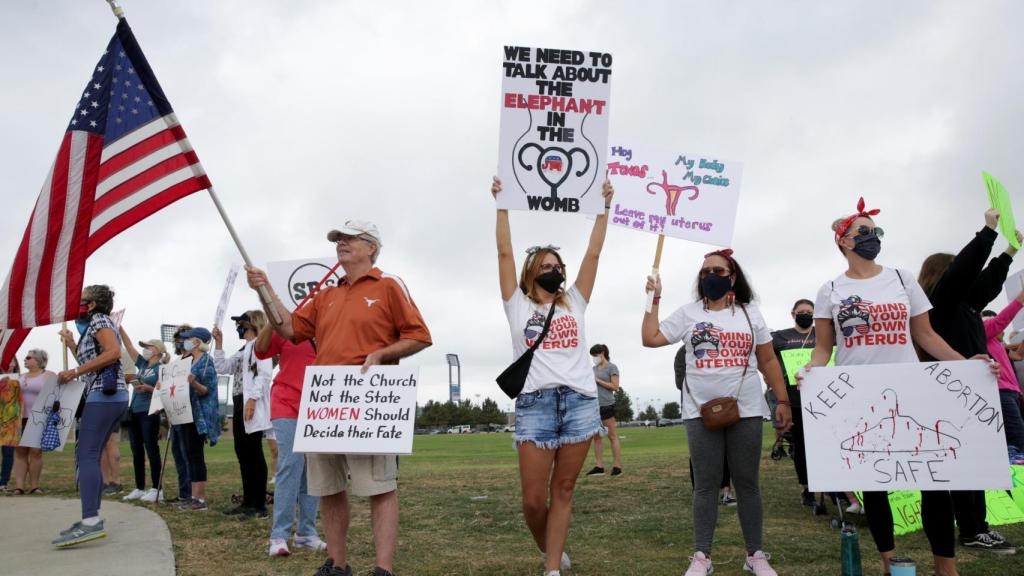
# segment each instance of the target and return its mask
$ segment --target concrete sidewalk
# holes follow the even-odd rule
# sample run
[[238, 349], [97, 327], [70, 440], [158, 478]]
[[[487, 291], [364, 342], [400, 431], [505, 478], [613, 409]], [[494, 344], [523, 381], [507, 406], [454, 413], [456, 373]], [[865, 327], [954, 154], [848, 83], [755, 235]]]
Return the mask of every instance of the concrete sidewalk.
[[0, 497], [0, 572], [6, 576], [37, 576], [41, 574], [62, 574], [118, 576], [144, 574], [148, 575], [173, 576], [176, 572], [169, 530], [159, 515], [144, 507], [106, 500], [102, 503], [101, 516], [105, 521], [106, 538], [67, 549], [57, 549], [50, 543], [64, 529], [80, 518], [81, 510], [79, 500], [26, 496]]

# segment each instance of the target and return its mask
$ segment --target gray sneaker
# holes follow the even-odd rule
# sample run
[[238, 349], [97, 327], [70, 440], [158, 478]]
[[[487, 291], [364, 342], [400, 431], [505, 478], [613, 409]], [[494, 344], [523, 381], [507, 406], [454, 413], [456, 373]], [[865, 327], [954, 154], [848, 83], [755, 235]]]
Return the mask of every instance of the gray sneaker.
[[121, 484], [110, 483], [104, 488], [103, 493], [104, 495], [111, 496], [116, 495], [122, 492], [123, 488]]
[[106, 537], [106, 535], [102, 521], [94, 526], [87, 526], [78, 522], [66, 531], [63, 531], [58, 538], [52, 541], [52, 544], [58, 548], [65, 548]]
[[[74, 530], [82, 525], [81, 521], [76, 521], [70, 528], [63, 530], [59, 533], [62, 536], [67, 534]], [[105, 521], [101, 519], [97, 525], [102, 529]]]

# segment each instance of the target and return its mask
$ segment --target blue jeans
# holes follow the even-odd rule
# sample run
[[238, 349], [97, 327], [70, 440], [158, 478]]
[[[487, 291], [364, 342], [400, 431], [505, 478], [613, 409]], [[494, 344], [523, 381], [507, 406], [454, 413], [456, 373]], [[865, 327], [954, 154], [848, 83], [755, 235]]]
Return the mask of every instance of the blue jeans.
[[297, 423], [297, 419], [283, 418], [272, 419], [273, 428], [278, 442], [278, 463], [276, 472], [271, 539], [280, 539], [285, 540], [289, 538], [296, 511], [297, 503], [299, 517], [296, 535], [302, 537], [317, 536], [316, 522], [319, 505], [319, 497], [307, 495], [307, 478], [304, 454], [292, 452]]
[[1024, 451], [1024, 418], [1022, 414], [1019, 402], [1019, 396], [1016, 391], [1000, 389], [999, 392], [1003, 416], [1004, 430], [1008, 445], [1016, 447], [1020, 451]]
[[0, 486], [5, 486], [9, 483], [15, 456], [15, 447], [11, 446], [3, 446], [0, 450], [2, 453], [2, 463], [0, 463]]
[[516, 447], [526, 442], [533, 442], [538, 448], [554, 450], [563, 445], [585, 442], [606, 431], [601, 422], [597, 397], [586, 396], [566, 386], [522, 393], [517, 396], [515, 405], [516, 427], [513, 439]]
[[191, 498], [191, 479], [188, 468], [188, 461], [182, 437], [180, 426], [170, 426], [170, 435], [171, 449], [176, 470], [178, 485], [178, 499], [187, 499]]
[[82, 520], [98, 516], [103, 488], [100, 461], [103, 450], [112, 433], [119, 427], [120, 419], [128, 406], [128, 402], [90, 402], [86, 401], [81, 420], [76, 449], [78, 461], [82, 515]]

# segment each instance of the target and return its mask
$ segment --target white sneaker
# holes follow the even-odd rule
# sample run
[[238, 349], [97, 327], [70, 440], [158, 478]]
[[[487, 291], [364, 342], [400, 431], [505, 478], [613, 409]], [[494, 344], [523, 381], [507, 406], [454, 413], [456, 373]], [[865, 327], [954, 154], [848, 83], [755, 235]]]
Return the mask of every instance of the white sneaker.
[[290, 551], [287, 545], [287, 541], [283, 539], [271, 539], [269, 546], [268, 555], [272, 557], [276, 556], [281, 557], [290, 556]]
[[123, 501], [128, 501], [135, 500], [139, 499], [146, 494], [146, 490], [136, 489], [138, 488], [132, 490], [129, 494], [123, 497]]
[[697, 551], [694, 555], [690, 557], [690, 564], [684, 576], [710, 576], [713, 572], [713, 568], [711, 560], [703, 552]]
[[268, 484], [272, 484], [271, 485], [275, 484], [276, 480], [276, 475], [274, 475], [268, 480]]
[[778, 576], [777, 572], [769, 565], [768, 561], [770, 557], [762, 551], [758, 550], [754, 554], [747, 557], [744, 567], [745, 571], [750, 572], [756, 576]]
[[162, 490], [159, 491], [154, 488], [150, 488], [144, 495], [139, 498], [140, 501], [149, 502], [155, 502], [164, 500], [164, 495]]
[[327, 544], [316, 535], [304, 537], [296, 535], [293, 540], [293, 543], [296, 548], [304, 548], [319, 551], [326, 550]]
[[858, 502], [859, 503], [854, 503], [845, 509], [845, 512], [849, 514], [863, 514], [864, 510], [862, 504]]

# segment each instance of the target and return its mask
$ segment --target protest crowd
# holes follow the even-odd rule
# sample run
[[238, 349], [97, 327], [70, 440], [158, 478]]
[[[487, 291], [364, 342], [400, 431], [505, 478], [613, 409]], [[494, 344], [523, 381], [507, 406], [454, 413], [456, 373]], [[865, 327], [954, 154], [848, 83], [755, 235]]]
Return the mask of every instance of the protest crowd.
[[[616, 211], [618, 179], [600, 170], [590, 195], [566, 198], [555, 193], [562, 182], [542, 181], [551, 196], [526, 197], [513, 188], [503, 165], [489, 187], [496, 204], [495, 234], [500, 298], [508, 324], [513, 363], [497, 377], [497, 386], [515, 402], [512, 448], [517, 453], [523, 522], [536, 546], [537, 557], [522, 560], [525, 572], [559, 576], [572, 571], [569, 536], [578, 479], [606, 475], [631, 490], [618, 432], [614, 397], [623, 375], [611, 358], [618, 345], [638, 339], [644, 348], [676, 347], [676, 375], [692, 485], [692, 508], [685, 512], [694, 538], [679, 559], [684, 576], [710, 576], [714, 570], [715, 531], [721, 508], [735, 505], [746, 552], [742, 569], [757, 576], [785, 574], [766, 535], [765, 499], [778, 499], [825, 514], [830, 507], [846, 517], [864, 515], [877, 553], [864, 560], [881, 574], [903, 574], [888, 490], [848, 486], [813, 492], [811, 476], [820, 462], [809, 456], [807, 426], [827, 411], [801, 389], [830, 366], [854, 370], [865, 366], [969, 361], [997, 381], [1001, 429], [1008, 450], [999, 466], [1024, 462], [1021, 380], [1024, 376], [1024, 338], [1009, 329], [1024, 305], [1023, 291], [1001, 309], [996, 305], [1023, 234], [1012, 230], [1008, 247], [995, 255], [1002, 215], [994, 207], [979, 215], [979, 228], [956, 254], [934, 253], [916, 269], [884, 267], [882, 212], [860, 200], [854, 208], [834, 201], [835, 221], [813, 223], [830, 230], [835, 247], [834, 278], [815, 278], [816, 294], [793, 287], [790, 326], [773, 330], [764, 317], [756, 290], [743, 269], [744, 252], [716, 241], [702, 259], [671, 264], [692, 271], [693, 298], [653, 273], [636, 297], [648, 296], [648, 308], [618, 333], [586, 342], [587, 312], [593, 298], [603, 296], [598, 276], [608, 226], [628, 213]], [[323, 555], [317, 576], [351, 576], [349, 530], [354, 498], [369, 500], [375, 576], [394, 576], [400, 526], [399, 455], [345, 451], [343, 440], [325, 433], [315, 440], [341, 448], [320, 452], [304, 447], [302, 404], [321, 381], [309, 378], [317, 369], [348, 368], [347, 374], [378, 374], [434, 344], [432, 333], [411, 294], [429, 292], [378, 266], [385, 237], [374, 222], [352, 218], [325, 233], [336, 257], [339, 281], [318, 286], [295, 306], [283, 300], [264, 270], [246, 261], [245, 282], [262, 305], [228, 317], [242, 348], [225, 351], [221, 325], [177, 325], [171, 334], [129, 334], [115, 312], [117, 296], [111, 285], [88, 284], [70, 298], [75, 312], [50, 319], [75, 321], [59, 335], [72, 360], [59, 371], [44, 350], [32, 349], [5, 359], [0, 402], [21, 417], [3, 420], [0, 490], [23, 498], [46, 491], [45, 453], [68, 440], [58, 425], [64, 413], [75, 423], [73, 437], [81, 515], [51, 540], [56, 548], [74, 548], [109, 536], [102, 514], [103, 496], [157, 507], [174, 514], [218, 514], [267, 525], [259, 553], [282, 558], [301, 548]], [[932, 551], [926, 570], [940, 576], [956, 576], [959, 549], [1013, 555], [1017, 548], [988, 523], [985, 490], [940, 490], [930, 485], [921, 491], [922, 526]], [[594, 219], [583, 254], [568, 255], [539, 236], [523, 255], [514, 250], [509, 210], [573, 211], [590, 202]], [[222, 440], [221, 394], [229, 398], [238, 492], [230, 503], [208, 498], [209, 452]], [[769, 421], [778, 440], [771, 453], [792, 458], [796, 479], [791, 493], [762, 493], [760, 473], [765, 458], [764, 429]], [[536, 173], [597, 170], [597, 161], [580, 148], [558, 152], [535, 143]], [[552, 107], [552, 113], [608, 114], [600, 95], [582, 111], [556, 98], [507, 91], [506, 112]], [[170, 110], [123, 17], [114, 39], [136, 62], [152, 92]], [[670, 186], [667, 175], [650, 181], [667, 197], [663, 210], [672, 217], [679, 198], [698, 199], [698, 186]], [[596, 63], [568, 80], [607, 85], [611, 59], [590, 53]], [[128, 429], [132, 475], [128, 490], [121, 486], [119, 436], [122, 425]], [[33, 410], [46, 390], [57, 390], [42, 422], [34, 422]], [[69, 404], [60, 395], [80, 385], [80, 401]], [[702, 226], [679, 217], [677, 227], [699, 234]], [[716, 176], [700, 185], [729, 187], [729, 177]], [[509, 47], [505, 58], [525, 60], [530, 53]], [[531, 149], [517, 147], [520, 166]], [[178, 485], [164, 481], [172, 465]], [[895, 437], [899, 404], [890, 416]], [[866, 423], [854, 441], [871, 434]], [[594, 467], [583, 470], [593, 449]], [[4, 316], [12, 330], [25, 328]], [[21, 445], [33, 433], [33, 446]]]

